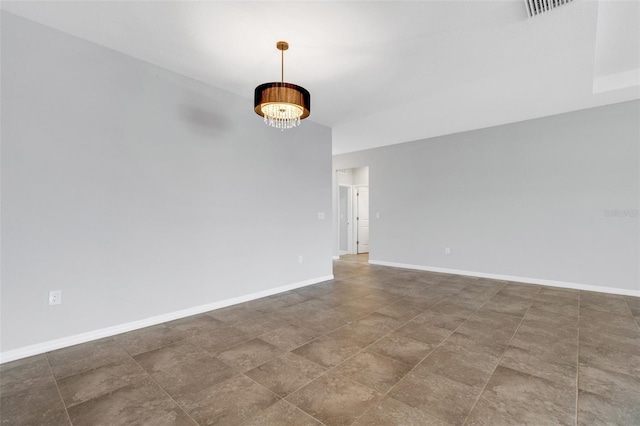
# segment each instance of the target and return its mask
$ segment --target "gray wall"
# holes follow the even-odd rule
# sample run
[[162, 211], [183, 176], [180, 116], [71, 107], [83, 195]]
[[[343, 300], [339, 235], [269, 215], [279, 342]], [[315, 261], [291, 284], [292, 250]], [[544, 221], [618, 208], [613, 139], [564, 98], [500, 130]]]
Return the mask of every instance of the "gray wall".
[[[221, 91], [141, 61], [3, 12], [2, 17], [2, 233], [1, 350], [6, 351], [211, 303], [331, 275], [331, 220], [318, 220], [318, 212], [331, 212], [331, 129], [306, 120], [300, 128], [282, 132], [265, 126], [253, 111], [252, 100]], [[48, 307], [48, 290], [62, 289], [62, 305]], [[304, 255], [304, 264], [298, 264], [298, 255]]]
[[[371, 260], [579, 284], [640, 292], [640, 229], [637, 214], [640, 192], [640, 101], [632, 101], [613, 105], [480, 130], [353, 153], [333, 157], [334, 169], [370, 166]], [[618, 210], [620, 215], [611, 217], [606, 214], [611, 210]], [[451, 255], [445, 255], [445, 247], [451, 247]], [[376, 211], [381, 213], [381, 219], [374, 218]]]

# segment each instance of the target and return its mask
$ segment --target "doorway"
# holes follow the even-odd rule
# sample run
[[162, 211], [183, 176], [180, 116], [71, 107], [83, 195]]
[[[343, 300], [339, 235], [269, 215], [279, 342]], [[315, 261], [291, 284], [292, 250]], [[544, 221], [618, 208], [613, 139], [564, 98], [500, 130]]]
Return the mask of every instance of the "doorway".
[[349, 185], [339, 185], [339, 207], [338, 216], [339, 238], [339, 255], [345, 255], [350, 253], [352, 226], [352, 205], [351, 201], [352, 197], [352, 187]]
[[370, 232], [369, 209], [369, 167], [337, 170], [336, 174], [338, 207], [337, 211], [338, 237], [338, 249], [340, 255], [369, 253], [369, 236]]

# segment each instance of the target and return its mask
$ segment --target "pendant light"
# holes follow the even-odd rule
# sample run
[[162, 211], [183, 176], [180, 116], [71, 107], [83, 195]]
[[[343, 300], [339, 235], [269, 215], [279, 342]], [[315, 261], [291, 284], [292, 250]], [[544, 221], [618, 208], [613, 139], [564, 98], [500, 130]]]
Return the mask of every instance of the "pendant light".
[[286, 41], [279, 41], [276, 45], [277, 49], [281, 51], [281, 82], [272, 82], [262, 84], [255, 88], [254, 101], [254, 109], [257, 114], [264, 117], [264, 123], [268, 125], [282, 130], [292, 128], [300, 125], [300, 120], [304, 119], [310, 115], [310, 93], [302, 87], [291, 83], [284, 82], [284, 51], [290, 47]]

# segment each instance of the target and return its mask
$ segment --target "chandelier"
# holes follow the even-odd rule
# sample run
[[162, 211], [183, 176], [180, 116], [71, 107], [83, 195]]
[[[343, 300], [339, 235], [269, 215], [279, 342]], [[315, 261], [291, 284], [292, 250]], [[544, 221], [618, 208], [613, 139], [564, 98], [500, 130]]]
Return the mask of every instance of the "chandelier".
[[302, 87], [291, 83], [284, 82], [284, 51], [290, 47], [286, 41], [279, 41], [276, 45], [277, 49], [281, 51], [281, 82], [272, 82], [262, 84], [255, 88], [254, 101], [254, 109], [257, 114], [264, 117], [264, 123], [268, 125], [282, 130], [292, 128], [300, 125], [300, 120], [307, 118], [310, 114], [310, 93]]

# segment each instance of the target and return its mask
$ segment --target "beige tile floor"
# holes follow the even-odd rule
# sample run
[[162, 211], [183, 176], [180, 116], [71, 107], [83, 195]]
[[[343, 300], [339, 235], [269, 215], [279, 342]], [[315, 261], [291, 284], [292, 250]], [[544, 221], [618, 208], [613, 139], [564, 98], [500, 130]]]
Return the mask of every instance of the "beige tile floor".
[[640, 298], [629, 297], [367, 265], [365, 256], [347, 256], [334, 264], [335, 280], [297, 290], [2, 365], [0, 369], [2, 425], [174, 425], [396, 425], [603, 424], [640, 425]]

